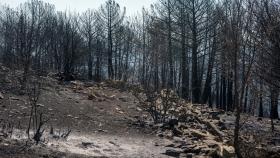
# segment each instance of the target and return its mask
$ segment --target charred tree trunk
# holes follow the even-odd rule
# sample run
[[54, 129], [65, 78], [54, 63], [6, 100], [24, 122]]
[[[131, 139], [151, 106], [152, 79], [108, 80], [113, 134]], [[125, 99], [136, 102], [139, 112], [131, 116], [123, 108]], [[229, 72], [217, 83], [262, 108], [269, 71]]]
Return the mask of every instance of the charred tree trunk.
[[93, 66], [92, 51], [92, 40], [93, 39], [89, 38], [88, 45], [88, 79], [91, 80], [93, 79], [93, 74], [92, 76], [93, 72]]
[[220, 83], [219, 85], [220, 82], [219, 77], [218, 70], [216, 67], [216, 82], [215, 80], [216, 84], [216, 99], [215, 97], [216, 101], [215, 100], [216, 104], [216, 108], [220, 108], [220, 101], [219, 103], [220, 97], [220, 90], [219, 92], [220, 88]]
[[181, 89], [182, 93], [182, 98], [189, 100], [189, 81], [188, 62], [186, 50], [186, 32], [184, 19], [182, 19], [181, 30], [181, 43], [182, 49], [181, 47], [182, 55], [181, 59], [182, 61], [182, 85]]
[[243, 109], [243, 113], [247, 113], [247, 110], [248, 106], [247, 108], [248, 98], [248, 92], [249, 94], [248, 86], [246, 86], [245, 91], [245, 96]]
[[168, 87], [168, 88], [172, 89], [174, 85], [173, 86], [174, 74], [173, 67], [174, 69], [173, 63], [172, 46], [172, 38], [171, 36], [172, 30], [171, 11], [171, 7], [170, 0], [168, 0], [167, 4], [168, 6], [167, 5], [168, 13], [168, 23], [167, 21], [168, 25], [168, 54], [169, 70]]
[[263, 84], [261, 79], [260, 86], [260, 93], [259, 108], [259, 115], [257, 116], [261, 117], [264, 117], [263, 110]]
[[195, 9], [193, 9], [193, 13], [192, 31], [193, 36], [192, 41], [192, 97], [193, 103], [199, 103], [200, 95], [199, 79], [198, 72], [198, 50], [197, 33], [197, 27], [195, 13]]
[[227, 91], [226, 79], [222, 74], [222, 80], [221, 93], [222, 91], [221, 96], [221, 106], [223, 110], [227, 110], [227, 105], [226, 101]]
[[202, 96], [202, 100], [201, 98], [203, 104], [206, 104], [209, 100], [211, 97], [211, 91], [212, 75], [214, 63], [216, 52], [216, 37], [214, 37], [213, 43], [213, 47], [211, 52], [210, 55], [208, 65], [207, 75], [204, 89]]
[[271, 108], [270, 115], [271, 119], [279, 119], [278, 108], [278, 100], [279, 92], [279, 88], [278, 88], [274, 86], [271, 88]]

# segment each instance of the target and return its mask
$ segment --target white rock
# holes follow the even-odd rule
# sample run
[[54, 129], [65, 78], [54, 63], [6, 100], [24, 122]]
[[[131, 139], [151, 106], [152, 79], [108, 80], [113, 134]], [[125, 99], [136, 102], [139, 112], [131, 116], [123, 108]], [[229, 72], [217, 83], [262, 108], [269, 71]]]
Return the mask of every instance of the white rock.
[[236, 157], [235, 156], [235, 152], [234, 147], [231, 146], [221, 145], [220, 148], [221, 157], [226, 158]]
[[41, 104], [37, 104], [38, 107], [44, 107], [46, 105]]
[[0, 99], [4, 99], [4, 97], [2, 93], [0, 91]]

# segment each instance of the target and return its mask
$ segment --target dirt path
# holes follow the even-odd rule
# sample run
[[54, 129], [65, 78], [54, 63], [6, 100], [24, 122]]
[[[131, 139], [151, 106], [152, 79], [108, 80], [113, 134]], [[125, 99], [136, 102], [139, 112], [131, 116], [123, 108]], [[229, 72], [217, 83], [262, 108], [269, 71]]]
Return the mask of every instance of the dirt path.
[[[152, 128], [147, 125], [143, 127], [138, 124], [139, 120], [143, 119], [146, 115], [142, 110], [137, 107], [138, 103], [131, 93], [121, 92], [120, 90], [104, 86], [101, 87], [95, 86], [89, 88], [79, 87], [75, 84], [71, 84], [65, 86], [57, 85], [44, 88], [39, 103], [45, 117], [52, 119], [48, 123], [47, 132], [52, 126], [57, 134], [64, 130], [69, 128], [73, 131], [70, 135], [67, 140], [55, 139], [48, 134], [45, 137], [47, 142], [46, 147], [54, 151], [65, 153], [69, 153], [92, 157], [97, 157], [101, 156], [108, 157], [165, 157], [164, 152], [164, 146], [154, 144], [164, 144], [163, 140], [159, 139]], [[19, 129], [25, 129], [28, 118], [30, 107], [26, 96], [16, 96], [6, 92], [4, 100], [1, 101], [1, 120], [11, 120], [15, 124], [19, 122]], [[90, 93], [94, 93], [94, 98], [89, 98]], [[20, 138], [14, 137], [16, 139], [20, 139], [24, 138], [21, 134]]]
[[111, 135], [112, 136], [106, 135], [85, 135], [73, 134], [65, 141], [57, 141], [53, 140], [47, 144], [52, 146], [59, 151], [64, 152], [69, 152], [75, 154], [79, 154], [89, 156], [93, 156], [116, 157], [125, 157], [129, 158], [134, 157], [166, 157], [160, 153], [162, 153], [162, 147], [156, 146], [153, 144], [163, 141], [152, 137], [147, 139], [146, 137], [123, 137]]
[[[25, 146], [24, 143], [26, 141], [27, 137], [23, 131], [18, 130], [14, 130], [13, 136], [11, 140], [6, 140], [0, 144], [0, 157], [14, 157], [19, 156], [25, 158], [29, 157], [28, 152], [32, 151], [33, 155], [32, 158], [43, 157], [56, 157], [59, 153], [65, 157], [111, 157], [134, 158], [162, 158], [168, 157], [163, 154], [164, 149], [162, 145], [168, 143], [168, 140], [160, 139], [156, 137], [147, 137], [143, 135], [138, 137], [132, 136], [126, 136], [128, 137], [114, 135], [98, 134], [89, 134], [73, 132], [67, 139], [57, 138], [53, 135], [47, 134], [44, 135], [45, 142], [37, 146], [33, 146], [24, 151], [20, 151], [22, 146]], [[22, 155], [25, 151], [26, 152], [25, 155]], [[8, 154], [4, 154], [5, 151]]]

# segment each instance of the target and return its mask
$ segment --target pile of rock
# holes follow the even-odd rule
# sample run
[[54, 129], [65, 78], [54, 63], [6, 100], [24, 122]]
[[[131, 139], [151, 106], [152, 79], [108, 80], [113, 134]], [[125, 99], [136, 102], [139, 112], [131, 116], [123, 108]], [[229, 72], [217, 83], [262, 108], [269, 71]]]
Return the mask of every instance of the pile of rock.
[[[220, 140], [218, 136], [213, 135], [205, 129], [204, 129], [193, 127], [186, 125], [178, 125], [175, 129], [171, 130], [166, 130], [160, 131], [158, 135], [166, 138], [170, 140], [171, 141], [170, 143], [166, 145], [167, 149], [165, 154], [171, 156], [178, 157], [174, 155], [187, 156], [199, 156], [222, 157], [235, 157], [235, 153], [233, 147], [229, 145], [227, 141], [218, 141]], [[176, 134], [180, 133], [182, 135], [179, 135], [175, 136], [175, 132], [173, 131], [180, 131], [182, 132], [177, 132]]]
[[[160, 129], [158, 131], [158, 135], [171, 141], [165, 145], [167, 148], [165, 154], [169, 156], [178, 157], [196, 157], [200, 156], [209, 157], [227, 157], [225, 158], [235, 157], [235, 152], [231, 142], [229, 138], [227, 128], [223, 120], [218, 117], [224, 112], [215, 111], [210, 109], [206, 109], [200, 110], [197, 106], [189, 105], [185, 107], [178, 108], [180, 112], [185, 111], [185, 113], [178, 116], [178, 119], [171, 119], [168, 123], [164, 123], [156, 126]], [[184, 108], [186, 110], [181, 110]], [[184, 117], [181, 116], [184, 115]]]

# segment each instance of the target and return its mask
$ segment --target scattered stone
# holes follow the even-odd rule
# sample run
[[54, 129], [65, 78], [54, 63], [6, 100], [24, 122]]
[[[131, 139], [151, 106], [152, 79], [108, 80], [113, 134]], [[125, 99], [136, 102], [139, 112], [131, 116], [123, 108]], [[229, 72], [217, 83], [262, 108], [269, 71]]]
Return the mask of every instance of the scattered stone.
[[97, 102], [98, 101], [99, 102], [103, 102], [107, 100], [103, 98], [98, 98]]
[[156, 141], [154, 145], [156, 146], [159, 146], [159, 143], [157, 142]]
[[[8, 134], [6, 133], [0, 133], [0, 137], [2, 137], [7, 138], [8, 136]], [[1, 139], [0, 138], [0, 140], [1, 140]]]
[[6, 143], [2, 144], [5, 146], [9, 146], [10, 145]]
[[161, 132], [156, 135], [159, 137], [164, 137], [163, 133]]
[[11, 97], [10, 98], [11, 100], [15, 100], [19, 101], [20, 99], [19, 98]]
[[97, 97], [102, 97], [102, 95], [101, 95], [97, 92], [93, 92], [94, 94], [93, 95]]
[[185, 129], [189, 128], [188, 127], [187, 125], [180, 123], [179, 122], [178, 128], [182, 130]]
[[172, 119], [170, 120], [169, 120], [168, 124], [171, 129], [172, 129], [176, 126], [177, 126], [179, 122], [178, 119]]
[[112, 141], [109, 141], [109, 143], [115, 146], [119, 147], [119, 145]]
[[165, 155], [173, 157], [179, 157], [182, 152], [182, 151], [174, 149], [167, 149], [165, 153]]
[[220, 121], [218, 121], [218, 126], [219, 126], [221, 130], [226, 130], [227, 128], [224, 122]]
[[164, 126], [164, 124], [162, 123], [157, 123], [159, 124], [155, 124], [154, 127], [161, 128], [165, 127]]
[[207, 155], [209, 155], [216, 151], [216, 149], [212, 148], [203, 148], [202, 147], [201, 152]]
[[204, 140], [202, 141], [210, 147], [210, 148], [214, 148], [218, 147], [220, 143], [216, 141], [211, 139], [206, 139], [208, 140]]
[[221, 145], [219, 151], [220, 149], [221, 156], [225, 158], [230, 158], [235, 157], [235, 152], [234, 147], [230, 146]]
[[96, 96], [92, 95], [94, 94], [89, 94], [88, 96], [88, 100], [92, 100], [96, 99]]
[[125, 113], [121, 110], [121, 109], [117, 107], [116, 109], [118, 113], [123, 114]]
[[192, 158], [193, 156], [193, 154], [189, 153], [186, 155], [186, 158]]
[[2, 93], [0, 91], [0, 99], [4, 99], [4, 97]]
[[132, 117], [136, 119], [139, 120], [140, 118], [140, 116], [136, 116], [138, 115]]
[[108, 132], [102, 129], [98, 129], [98, 132], [102, 132], [105, 133]]
[[53, 135], [52, 137], [55, 139], [60, 139], [60, 136], [58, 135]]
[[41, 104], [37, 104], [37, 107], [45, 107], [45, 105]]
[[208, 113], [212, 116], [212, 119], [216, 120], [220, 120], [220, 116], [219, 118], [220, 112], [213, 111]]
[[173, 130], [172, 131], [174, 136], [182, 136], [183, 134], [183, 132], [177, 128], [173, 128]]
[[136, 110], [140, 112], [143, 111], [141, 108], [137, 107]]
[[194, 129], [191, 129], [191, 135], [193, 135], [193, 136], [198, 138], [199, 139], [206, 139], [204, 138], [208, 137], [208, 135], [203, 133], [198, 130]]
[[112, 152], [114, 150], [110, 149], [103, 149], [104, 152]]
[[163, 135], [165, 136], [165, 138], [169, 139], [173, 139], [173, 132], [171, 131], [165, 131]]
[[116, 98], [116, 95], [111, 95], [113, 96], [109, 96], [108, 99], [113, 100], [117, 99]]
[[218, 158], [221, 156], [218, 154], [218, 150], [217, 149], [213, 149], [212, 152], [211, 150], [209, 154], [208, 152], [208, 156], [214, 158]]
[[174, 145], [176, 144], [172, 143], [167, 145], [164, 147], [169, 147], [174, 148], [176, 146]]
[[202, 148], [205, 148], [205, 146], [198, 146], [194, 145], [191, 145], [184, 147], [183, 150], [184, 153], [188, 153], [199, 154], [200, 153]]
[[[272, 138], [272, 141], [276, 143], [274, 144], [280, 144], [280, 138], [279, 137], [276, 137]], [[280, 146], [277, 147], [280, 148]]]
[[196, 147], [198, 145], [192, 144], [187, 145], [183, 146], [180, 148], [185, 149], [190, 149], [191, 148], [192, 149]]
[[96, 153], [100, 154], [102, 152], [98, 150], [93, 150], [94, 153]]
[[127, 102], [127, 99], [123, 97], [120, 97], [119, 100], [123, 102]]
[[82, 146], [86, 148], [93, 146], [94, 144], [90, 142], [82, 142]]
[[182, 139], [184, 138], [174, 136], [173, 138], [174, 142], [179, 143], [181, 143], [186, 142]]

